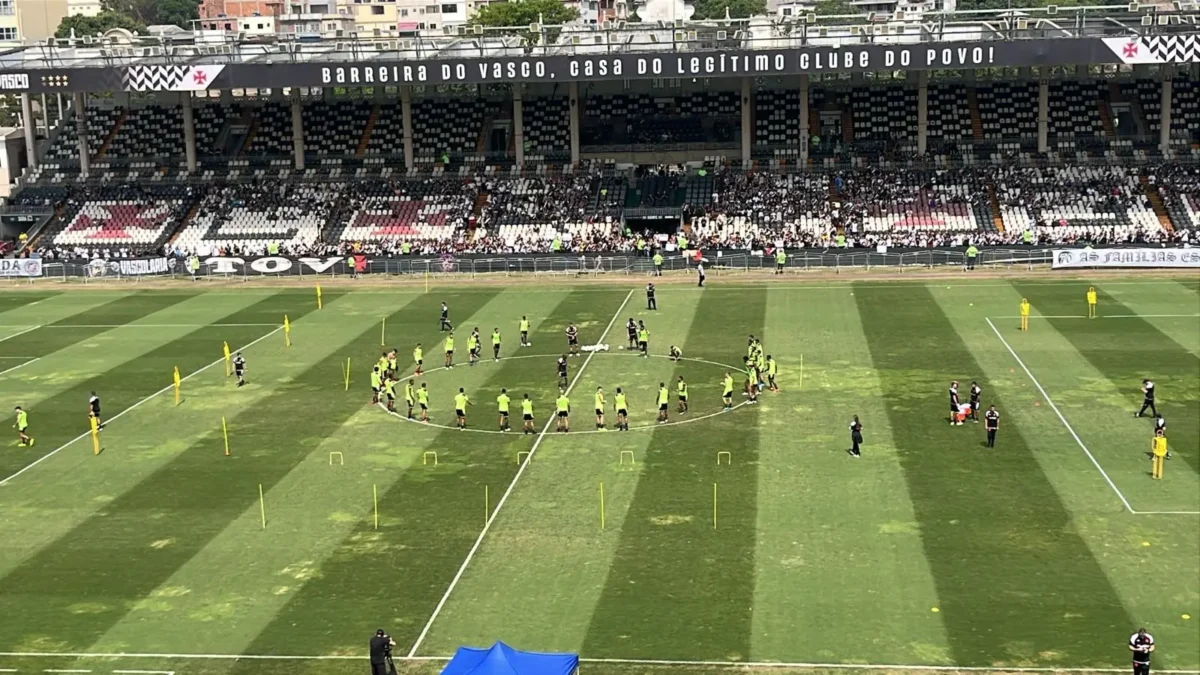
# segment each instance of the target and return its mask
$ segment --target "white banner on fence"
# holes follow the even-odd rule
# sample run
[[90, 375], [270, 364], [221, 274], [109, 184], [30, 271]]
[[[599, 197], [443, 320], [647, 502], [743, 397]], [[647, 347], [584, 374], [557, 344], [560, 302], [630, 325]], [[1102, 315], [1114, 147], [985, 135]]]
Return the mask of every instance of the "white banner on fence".
[[0, 277], [34, 277], [41, 276], [43, 271], [42, 259], [33, 258], [15, 258], [11, 259], [3, 257], [0, 261]]
[[1200, 268], [1200, 249], [1178, 248], [1116, 248], [1112, 249], [1053, 249], [1053, 268], [1106, 267], [1182, 268]]
[[92, 278], [111, 276], [138, 276], [171, 273], [175, 267], [175, 258], [145, 258], [112, 260], [94, 259], [87, 265], [87, 275]]

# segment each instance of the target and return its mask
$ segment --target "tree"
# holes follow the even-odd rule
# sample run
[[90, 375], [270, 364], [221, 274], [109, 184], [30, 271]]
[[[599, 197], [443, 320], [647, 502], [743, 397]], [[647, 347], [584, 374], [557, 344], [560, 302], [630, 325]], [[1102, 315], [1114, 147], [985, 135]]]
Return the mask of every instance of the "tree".
[[102, 9], [127, 16], [145, 25], [174, 25], [184, 28], [191, 28], [191, 21], [198, 18], [198, 3], [194, 0], [102, 0]]
[[62, 38], [69, 37], [73, 29], [76, 36], [93, 35], [102, 33], [113, 28], [123, 28], [132, 32], [144, 31], [145, 25], [128, 16], [109, 11], [103, 11], [92, 17], [77, 15], [65, 17], [59, 25], [55, 33], [55, 37]]
[[[469, 24], [495, 28], [514, 28], [510, 33], [524, 36], [532, 43], [537, 43], [538, 35], [528, 32], [528, 26], [537, 23], [545, 25], [560, 25], [579, 20], [579, 12], [577, 8], [568, 7], [560, 0], [517, 0], [508, 2], [491, 2], [479, 8], [471, 19]], [[551, 42], [557, 36], [549, 35]]]
[[192, 21], [198, 19], [198, 6], [196, 0], [158, 0], [157, 7], [157, 15], [154, 24], [173, 25], [190, 30], [193, 26]]
[[819, 15], [844, 15], [861, 14], [861, 12], [853, 7], [845, 0], [818, 0], [815, 4], [815, 13]]
[[722, 20], [726, 18], [727, 8], [729, 17], [733, 19], [741, 19], [756, 16], [762, 16], [766, 14], [766, 0], [696, 0], [693, 5], [695, 10], [691, 20]]

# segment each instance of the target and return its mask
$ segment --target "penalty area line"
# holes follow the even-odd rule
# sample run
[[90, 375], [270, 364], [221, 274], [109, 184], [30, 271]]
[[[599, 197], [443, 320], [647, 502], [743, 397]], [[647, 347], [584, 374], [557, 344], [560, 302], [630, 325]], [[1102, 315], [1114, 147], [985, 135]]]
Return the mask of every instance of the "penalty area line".
[[[0, 481], [0, 486], [3, 486], [69, 446], [89, 436], [92, 431], [87, 431], [41, 457]], [[172, 384], [144, 397], [105, 421], [105, 427], [117, 419], [139, 407], [148, 401], [164, 393], [172, 390], [175, 385]], [[276, 328], [234, 351], [243, 351], [283, 330], [283, 326], [277, 326]], [[202, 373], [215, 366], [224, 362], [224, 356], [181, 378], [182, 382]]]
[[1132, 514], [1137, 513], [1092, 453], [1086, 446], [1045, 390], [1016, 352], [1000, 332], [990, 318], [984, 318], [1002, 344], [1012, 356], [1038, 390], [1078, 445], [1100, 473], [1106, 482], [1119, 498], [1127, 511]]
[[[552, 413], [528, 452], [511, 482], [491, 512], [480, 533], [429, 618], [407, 654], [410, 658], [414, 656], [428, 634], [434, 622], [444, 607], [485, 538], [490, 528], [525, 471], [556, 418]], [[620, 317], [633, 293], [632, 288], [622, 302], [597, 340], [596, 344], [604, 343], [605, 338]], [[564, 391], [564, 395], [569, 394], [573, 389], [597, 352], [591, 350]]]

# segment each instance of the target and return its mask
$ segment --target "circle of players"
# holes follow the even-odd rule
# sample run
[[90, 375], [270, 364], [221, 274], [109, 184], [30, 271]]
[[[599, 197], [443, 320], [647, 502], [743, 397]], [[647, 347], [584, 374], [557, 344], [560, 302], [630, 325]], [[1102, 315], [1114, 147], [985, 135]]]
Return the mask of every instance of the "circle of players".
[[[750, 334], [743, 362], [743, 393], [747, 404], [756, 404], [759, 393], [765, 390], [780, 391], [776, 383], [777, 365], [772, 356], [765, 354], [761, 341]], [[556, 360], [558, 394], [554, 404], [555, 432], [569, 432], [571, 407], [568, 359], [584, 352], [607, 351], [608, 345], [602, 344], [580, 347], [577, 327], [571, 323], [565, 330], [568, 351]], [[372, 404], [384, 403], [389, 413], [396, 413], [397, 388], [401, 380], [396, 348], [381, 354], [371, 373]], [[430, 394], [427, 382], [416, 383], [416, 378], [424, 374], [424, 347], [418, 342], [412, 354], [416, 369], [403, 383], [403, 399], [407, 408], [406, 419], [429, 423]], [[646, 359], [650, 356], [650, 333], [643, 322], [630, 318], [627, 323], [628, 349]], [[442, 331], [448, 333], [443, 343], [444, 369], [453, 369], [456, 340], [453, 327], [448, 320], [448, 308], [443, 304], [439, 325]], [[630, 406], [627, 394], [618, 386], [611, 398], [618, 431], [628, 431]], [[509, 416], [514, 401], [503, 387], [496, 399], [499, 431], [510, 431]], [[606, 416], [608, 401], [603, 387], [597, 387], [593, 397], [596, 430], [607, 431]], [[468, 407], [475, 405], [461, 386], [454, 397], [457, 429], [465, 430]], [[468, 366], [475, 366], [480, 360], [483, 338], [477, 326], [466, 339]], [[669, 422], [670, 393], [665, 382], [660, 382], [656, 398], [658, 424]], [[519, 402], [525, 434], [536, 434], [533, 402], [527, 392]], [[680, 416], [689, 413], [689, 388], [684, 376], [679, 375], [675, 384], [676, 408]], [[722, 379], [722, 411], [732, 410], [735, 385], [734, 373], [726, 370]], [[492, 357], [496, 363], [501, 359], [502, 334], [497, 326], [491, 333]], [[530, 321], [523, 315], [519, 323], [520, 348], [532, 347], [529, 337]], [[683, 355], [680, 349], [671, 344], [667, 356], [674, 361], [682, 360]]]

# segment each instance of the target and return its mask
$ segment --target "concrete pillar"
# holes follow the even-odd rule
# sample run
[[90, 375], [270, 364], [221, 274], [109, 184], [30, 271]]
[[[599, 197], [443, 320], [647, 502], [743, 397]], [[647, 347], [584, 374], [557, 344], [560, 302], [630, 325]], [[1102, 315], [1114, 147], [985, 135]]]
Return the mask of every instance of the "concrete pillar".
[[305, 168], [305, 152], [303, 132], [302, 103], [298, 89], [293, 88], [291, 94], [291, 107], [292, 129], [294, 152], [294, 163], [297, 171], [303, 171]]
[[36, 140], [36, 120], [33, 114], [32, 107], [32, 102], [29, 93], [22, 93], [20, 97], [22, 123], [27, 154], [28, 161], [31, 168], [36, 168], [38, 164]]
[[512, 88], [513, 92], [513, 121], [515, 152], [516, 162], [518, 166], [523, 166], [525, 160], [524, 147], [523, 106], [523, 98], [522, 85], [519, 83], [514, 83]]
[[922, 157], [927, 154], [928, 142], [928, 94], [929, 72], [924, 70], [918, 72], [917, 113], [917, 154]]
[[753, 102], [752, 83], [750, 77], [743, 77], [741, 83], [741, 157], [743, 168], [750, 166], [753, 141]]
[[580, 159], [580, 107], [581, 103], [579, 95], [578, 82], [569, 82], [568, 87], [569, 108], [568, 111], [569, 119], [570, 141], [571, 162], [573, 166], [578, 166]]
[[1172, 102], [1173, 82], [1170, 74], [1166, 74], [1163, 78], [1161, 92], [1161, 107], [1160, 150], [1165, 152], [1169, 149], [1172, 118]]
[[41, 108], [43, 127], [45, 131], [45, 134], [48, 138], [50, 130], [48, 103], [47, 95], [43, 93], [41, 96]]
[[1049, 121], [1049, 85], [1048, 80], [1043, 78], [1039, 80], [1038, 101], [1037, 134], [1037, 149], [1039, 153], [1045, 153], [1049, 151], [1048, 139]]
[[197, 171], [197, 158], [193, 103], [190, 92], [181, 93], [182, 98], [181, 102], [186, 164], [189, 174]]
[[412, 117], [412, 86], [400, 86], [402, 125], [402, 136], [404, 160], [406, 169], [414, 168], [414, 153]]
[[65, 110], [63, 98], [61, 93], [56, 93], [57, 105], [58, 109], [57, 114], [57, 121], [61, 122], [65, 117]]
[[799, 111], [800, 121], [800, 143], [799, 154], [801, 166], [807, 165], [809, 154], [811, 133], [810, 126], [810, 81], [808, 75], [800, 75], [800, 107]]
[[90, 155], [88, 139], [87, 118], [84, 93], [78, 92], [73, 94], [73, 106], [75, 110], [75, 126], [77, 135], [81, 177], [87, 178], [90, 173]]

